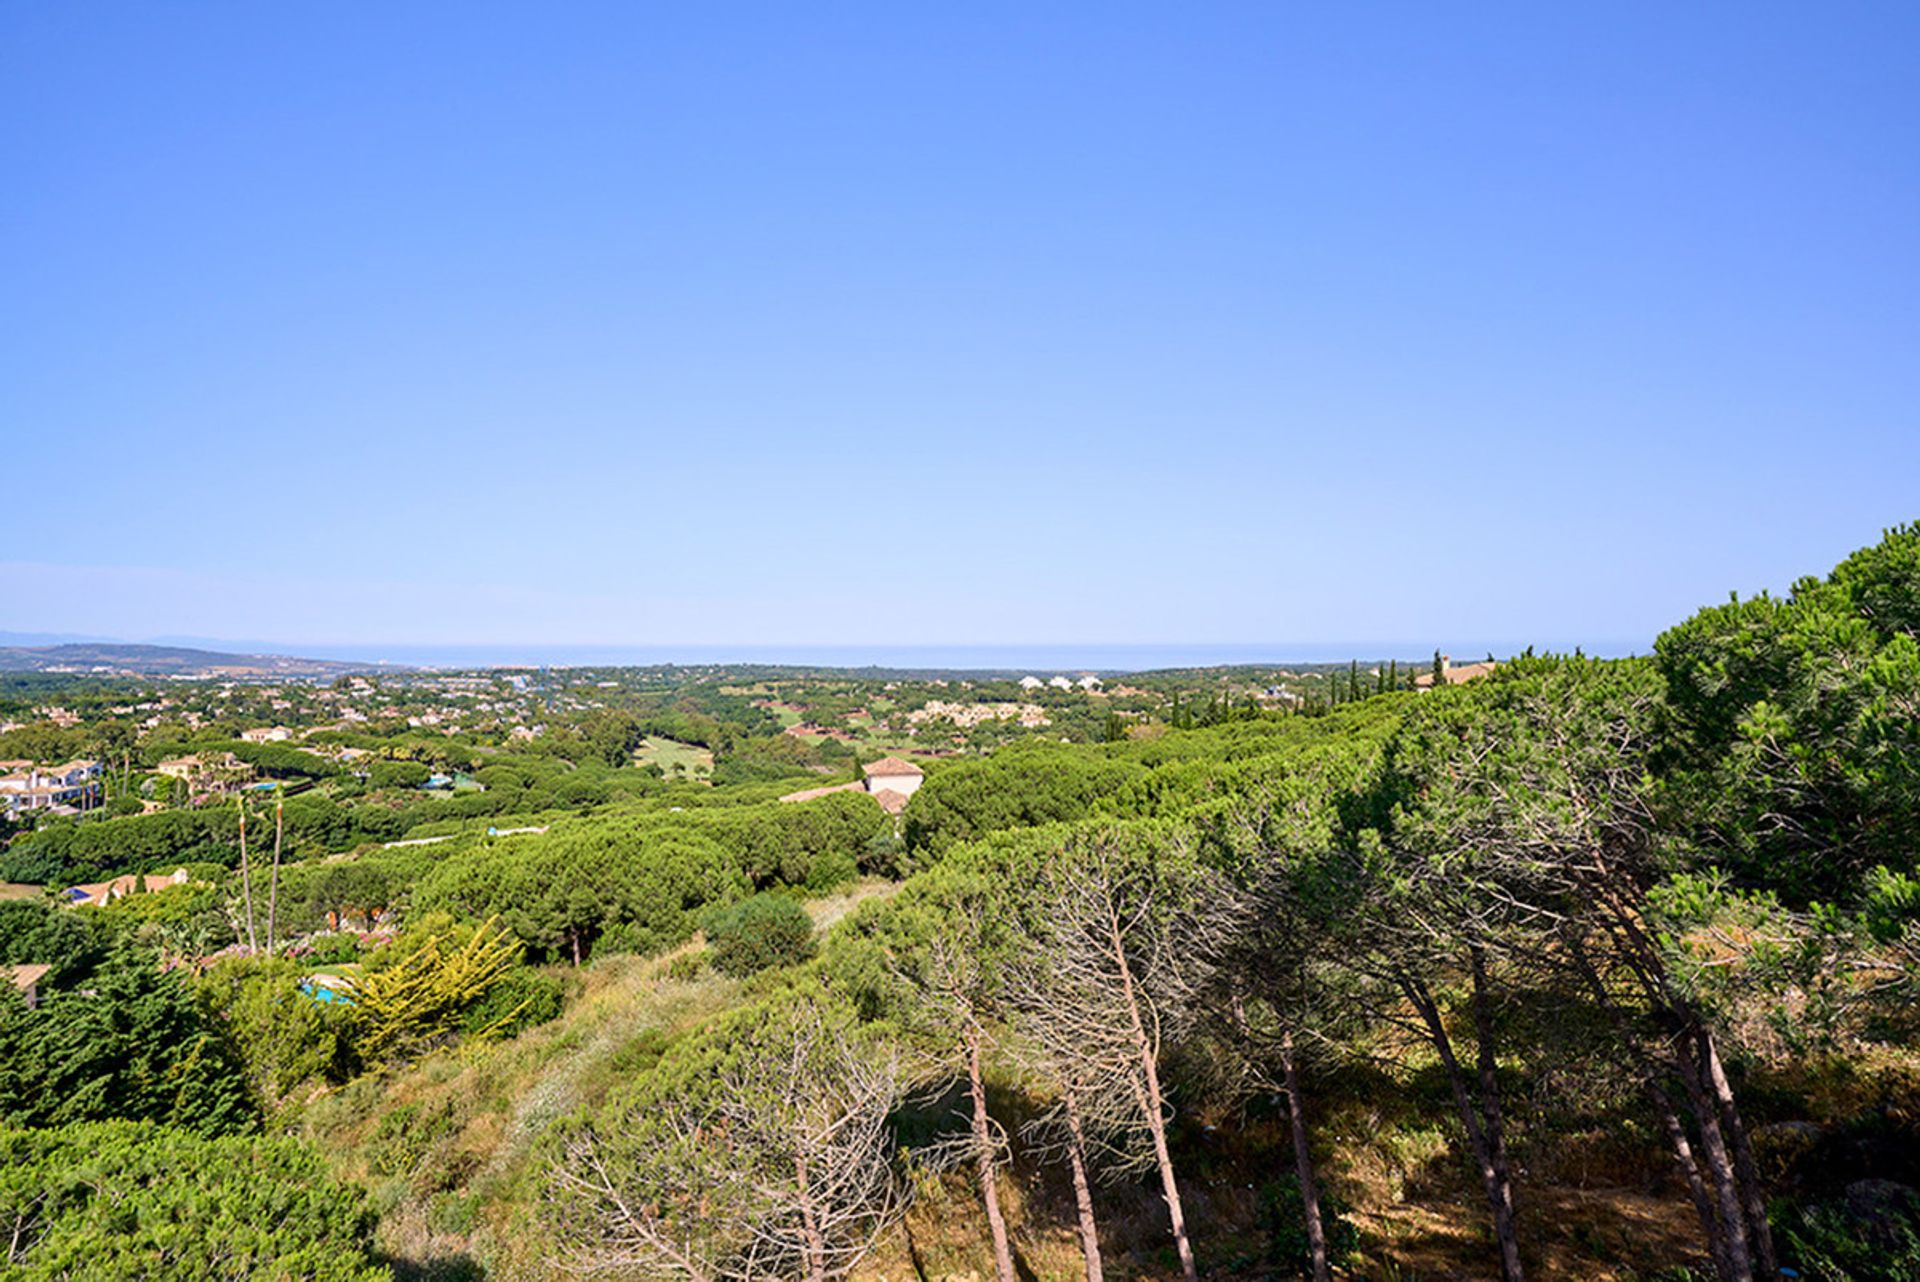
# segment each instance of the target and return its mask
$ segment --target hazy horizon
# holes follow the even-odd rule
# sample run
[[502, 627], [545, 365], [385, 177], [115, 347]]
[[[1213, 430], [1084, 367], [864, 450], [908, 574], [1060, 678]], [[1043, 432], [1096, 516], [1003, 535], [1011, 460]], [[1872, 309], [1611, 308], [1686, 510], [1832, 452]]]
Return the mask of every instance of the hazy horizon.
[[1570, 651], [1577, 647], [1595, 657], [1621, 657], [1650, 648], [1629, 642], [1552, 644], [1449, 640], [1436, 643], [1365, 641], [1346, 643], [1248, 643], [1060, 644], [1028, 643], [927, 645], [728, 643], [430, 645], [333, 644], [174, 636], [135, 639], [67, 634], [0, 633], [0, 645], [117, 644], [170, 646], [223, 652], [428, 667], [733, 665], [981, 671], [1009, 670], [1127, 672], [1193, 667], [1343, 663], [1353, 659], [1425, 666], [1436, 649], [1460, 663], [1487, 657], [1507, 658], [1528, 648]]

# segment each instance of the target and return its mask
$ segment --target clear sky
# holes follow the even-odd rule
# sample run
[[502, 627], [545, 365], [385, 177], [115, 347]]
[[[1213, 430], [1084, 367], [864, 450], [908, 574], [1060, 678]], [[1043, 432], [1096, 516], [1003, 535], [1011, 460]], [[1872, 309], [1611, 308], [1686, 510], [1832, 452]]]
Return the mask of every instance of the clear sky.
[[1820, 572], [1920, 506], [1920, 5], [1884, 4], [500, 4], [460, 3], [0, 5], [0, 630], [327, 643], [1411, 643], [1459, 637], [1631, 648], [1700, 604]]

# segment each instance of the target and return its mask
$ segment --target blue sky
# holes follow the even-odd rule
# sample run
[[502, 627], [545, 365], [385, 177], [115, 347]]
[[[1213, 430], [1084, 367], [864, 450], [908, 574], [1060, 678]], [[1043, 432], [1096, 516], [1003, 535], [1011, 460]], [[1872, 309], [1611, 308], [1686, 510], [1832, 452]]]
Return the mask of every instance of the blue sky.
[[141, 638], [185, 635], [304, 644], [1404, 643], [1416, 651], [1451, 638], [1631, 649], [1702, 602], [1790, 582], [1920, 513], [1920, 7], [1909, 5], [499, 5], [5, 5], [0, 16], [0, 420], [0, 629]]

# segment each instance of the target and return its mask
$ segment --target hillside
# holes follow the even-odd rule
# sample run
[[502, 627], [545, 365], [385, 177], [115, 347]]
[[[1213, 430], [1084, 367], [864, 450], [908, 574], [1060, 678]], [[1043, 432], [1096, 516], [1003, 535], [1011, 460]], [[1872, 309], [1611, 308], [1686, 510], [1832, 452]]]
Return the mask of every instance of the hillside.
[[0, 647], [0, 671], [135, 676], [263, 678], [325, 678], [373, 669], [372, 665], [264, 654], [237, 654], [176, 647], [113, 643], [70, 643], [35, 647]]
[[[51, 1278], [96, 1234], [217, 1269], [233, 1248], [322, 1279], [797, 1278], [1279, 1278], [1912, 1282], [1920, 1249], [1920, 526], [1901, 528], [1785, 597], [1732, 601], [1679, 621], [1642, 660], [1523, 655], [1420, 692], [1390, 665], [1268, 704], [1205, 673], [1131, 693], [1124, 717], [1087, 690], [1053, 692], [1049, 733], [940, 745], [898, 817], [858, 786], [873, 741], [801, 743], [784, 717], [874, 721], [890, 691], [846, 677], [766, 690], [729, 672], [440, 675], [301, 704], [262, 687], [198, 691], [226, 723], [131, 731], [132, 702], [0, 741], [60, 750], [108, 725], [134, 737], [100, 818], [47, 819], [11, 837], [0, 878], [65, 891], [0, 901], [0, 960], [38, 1004], [0, 995], [0, 1153], [27, 1173], [0, 1184], [0, 1214], [25, 1227], [17, 1254]], [[287, 744], [234, 741], [241, 708], [310, 722]], [[242, 1192], [262, 1200], [259, 1235], [225, 1205]], [[380, 717], [333, 724], [354, 698]], [[965, 692], [998, 703], [1017, 696], [989, 682]]]

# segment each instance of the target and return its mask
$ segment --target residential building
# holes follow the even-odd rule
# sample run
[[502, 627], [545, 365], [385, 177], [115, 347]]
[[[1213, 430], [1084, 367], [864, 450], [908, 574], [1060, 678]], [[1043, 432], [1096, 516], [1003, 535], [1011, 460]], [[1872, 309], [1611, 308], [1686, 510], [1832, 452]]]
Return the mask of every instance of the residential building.
[[924, 772], [913, 764], [897, 757], [890, 756], [865, 766], [863, 781], [801, 790], [781, 797], [782, 802], [801, 802], [840, 792], [866, 792], [890, 815], [898, 816], [903, 812], [910, 797], [924, 781]]
[[924, 772], [918, 767], [898, 757], [889, 756], [867, 765], [863, 771], [866, 790], [877, 798], [883, 793], [896, 793], [903, 802], [920, 787], [924, 780]]
[[[1499, 665], [1493, 660], [1456, 666], [1452, 664], [1450, 656], [1442, 655], [1441, 660], [1441, 684], [1456, 685], [1487, 676]], [[1435, 683], [1435, 675], [1430, 671], [1415, 676], [1413, 684], [1418, 689], [1431, 689]]]
[[10, 811], [53, 810], [59, 807], [83, 807], [97, 802], [103, 790], [99, 780], [104, 771], [104, 763], [77, 760], [53, 767], [29, 766], [26, 770], [0, 776], [0, 807]]
[[143, 881], [149, 891], [172, 885], [181, 885], [191, 880], [186, 868], [178, 868], [171, 874], [128, 874], [98, 883], [83, 884], [69, 887], [62, 894], [71, 906], [90, 905], [99, 906], [138, 892]]

